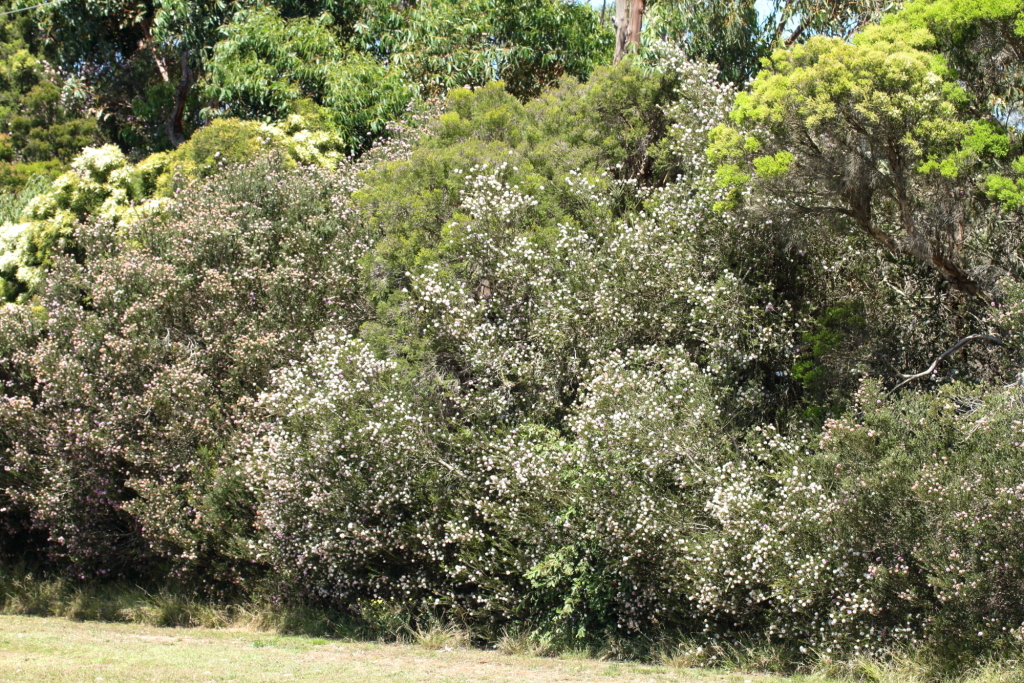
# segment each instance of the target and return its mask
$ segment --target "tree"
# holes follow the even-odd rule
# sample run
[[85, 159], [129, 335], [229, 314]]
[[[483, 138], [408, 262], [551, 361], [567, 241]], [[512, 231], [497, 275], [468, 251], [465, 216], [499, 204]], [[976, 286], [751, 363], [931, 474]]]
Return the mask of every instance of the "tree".
[[616, 10], [614, 22], [616, 33], [614, 63], [617, 64], [628, 51], [637, 49], [640, 44], [640, 38], [642, 30], [644, 13], [646, 8], [645, 0], [616, 0]]
[[521, 98], [533, 97], [564, 75], [586, 80], [594, 68], [609, 59], [613, 37], [600, 23], [598, 14], [587, 4], [573, 0], [457, 0], [421, 2], [404, 9], [394, 9], [389, 1], [378, 0], [368, 5], [364, 19], [358, 26], [352, 46], [372, 54], [398, 68], [409, 82], [426, 95], [438, 95], [460, 86], [481, 86], [494, 80], [503, 80], [511, 93]]
[[[519, 97], [532, 96], [564, 74], [584, 79], [610, 48], [611, 36], [601, 28], [595, 10], [574, 0], [530, 0], [526, 6], [505, 0], [450, 0], [395, 4], [381, 0], [278, 0], [255, 7], [244, 0], [72, 0], [36, 9], [32, 16], [49, 60], [79, 78], [109, 135], [130, 150], [156, 151], [181, 144], [193, 129], [205, 122], [203, 111], [217, 110], [218, 99], [203, 101], [201, 95], [246, 91], [250, 97], [260, 88], [281, 94], [308, 76], [311, 68], [327, 72], [335, 67], [323, 62], [317, 65], [315, 53], [323, 48], [355, 65], [337, 80], [365, 85], [400, 77], [429, 96], [462, 85], [479, 85], [502, 78]], [[391, 101], [378, 105], [363, 97], [348, 103], [376, 110], [371, 119], [392, 115]], [[303, 41], [303, 55], [289, 61], [278, 39]], [[219, 71], [210, 89], [206, 87], [218, 44], [223, 42]], [[299, 98], [319, 99], [319, 91], [301, 92]], [[259, 80], [268, 72], [279, 75], [281, 82]], [[233, 49], [250, 61], [243, 63], [229, 55]], [[348, 97], [339, 91], [335, 99], [341, 104]], [[319, 47], [309, 44], [310, 39], [325, 41]]]
[[648, 26], [643, 37], [644, 44], [649, 45], [658, 39], [681, 44], [690, 58], [707, 60], [718, 64], [723, 79], [741, 86], [756, 75], [762, 61], [774, 48], [803, 42], [815, 35], [837, 36], [846, 39], [869, 22], [878, 20], [890, 4], [885, 0], [771, 0], [760, 13], [755, 0], [661, 0], [651, 3], [644, 16]]
[[[9, 162], [38, 172], [65, 164], [84, 146], [97, 141], [99, 132], [94, 118], [86, 116], [80, 102], [64, 93], [65, 87], [70, 85], [62, 74], [53, 70], [39, 57], [37, 45], [32, 44], [32, 25], [28, 16], [13, 15], [0, 16], [0, 161]], [[12, 167], [5, 175], [16, 189], [29, 178]], [[10, 7], [10, 3], [0, 3], [0, 8]]]
[[975, 297], [991, 297], [965, 256], [974, 230], [983, 230], [985, 175], [999, 171], [1019, 148], [1019, 136], [1000, 121], [993, 109], [978, 105], [978, 97], [960, 84], [971, 77], [938, 50], [943, 46], [919, 18], [923, 7], [946, 7], [945, 24], [976, 32], [980, 21], [1012, 22], [1020, 10], [1005, 3], [990, 2], [988, 14], [960, 15], [960, 25], [955, 21], [958, 0], [919, 0], [888, 20], [857, 35], [852, 44], [836, 38], [812, 37], [808, 43], [774, 51], [748, 92], [737, 94], [731, 126], [722, 126], [714, 133], [708, 155], [719, 164], [718, 183], [730, 192], [720, 207], [738, 206], [755, 184], [767, 203], [779, 200], [798, 213], [842, 218], [850, 222], [891, 252], [907, 255], [933, 268], [963, 292]]
[[[248, 3], [232, 0], [146, 0], [138, 3], [127, 0], [71, 0], [35, 10], [35, 23], [48, 58], [83, 81], [94, 106], [112, 136], [127, 147], [157, 149], [180, 145], [187, 137], [189, 127], [197, 125], [200, 106], [192, 87], [203, 78], [214, 45], [220, 38], [220, 27]], [[317, 15], [338, 5], [330, 0], [294, 1], [275, 3], [286, 17]], [[341, 14], [347, 18], [354, 14], [346, 5]]]
[[387, 67], [372, 56], [346, 47], [332, 29], [333, 19], [328, 13], [316, 18], [300, 17], [286, 20], [272, 7], [240, 12], [221, 30], [222, 38], [214, 47], [202, 90], [216, 106], [211, 109], [214, 114], [249, 119], [279, 121], [293, 113], [318, 113], [315, 117], [305, 116], [305, 125], [337, 131], [352, 152], [360, 151], [392, 121], [401, 116], [415, 92], [399, 70]]

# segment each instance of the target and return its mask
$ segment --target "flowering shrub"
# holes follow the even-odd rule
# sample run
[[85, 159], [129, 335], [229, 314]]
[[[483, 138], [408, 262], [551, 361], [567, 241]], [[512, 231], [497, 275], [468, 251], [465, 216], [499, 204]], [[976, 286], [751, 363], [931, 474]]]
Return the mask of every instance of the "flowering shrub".
[[290, 581], [302, 591], [342, 602], [363, 596], [401, 601], [446, 589], [445, 516], [453, 502], [450, 487], [458, 473], [441, 447], [443, 436], [429, 408], [427, 387], [410, 387], [394, 362], [377, 360], [365, 344], [342, 333], [324, 332], [309, 348], [303, 362], [276, 371], [274, 387], [259, 400], [270, 421], [256, 441], [248, 464], [254, 494], [260, 497], [257, 516], [264, 534], [257, 545], [257, 557], [267, 559], [285, 581]]
[[[503, 463], [509, 470], [506, 483], [495, 477], [494, 488], [526, 489], [535, 503], [546, 507], [544, 558], [529, 569], [530, 597], [549, 612], [545, 615], [562, 634], [579, 637], [596, 632], [632, 633], [654, 628], [688, 626], [692, 616], [685, 591], [679, 547], [703, 521], [707, 488], [706, 473], [728, 452], [710, 381], [683, 350], [650, 348], [612, 355], [590, 368], [577, 411], [569, 419], [575, 446], [562, 452], [546, 450], [547, 462], [537, 458]], [[538, 534], [527, 525], [520, 533], [527, 539]], [[513, 513], [500, 527], [515, 529]]]
[[[538, 425], [525, 424], [480, 443], [470, 434], [451, 434], [430, 398], [441, 387], [415, 386], [394, 362], [377, 360], [363, 342], [328, 332], [309, 347], [304, 362], [276, 371], [274, 387], [259, 400], [267, 417], [249, 460], [261, 534], [255, 548], [287, 582], [308, 593], [344, 604], [357, 599], [382, 598], [418, 606], [455, 605], [483, 617], [506, 618], [520, 611], [524, 594], [533, 609], [573, 636], [617, 626], [637, 631], [653, 617], [670, 623], [680, 599], [676, 547], [687, 534], [695, 516], [703, 516], [704, 489], [700, 473], [719, 457], [715, 411], [702, 372], [678, 353], [655, 350], [614, 357], [592, 369], [584, 400], [573, 420], [575, 446]], [[601, 567], [599, 585], [588, 571], [578, 575], [553, 565], [557, 562]]]
[[[924, 276], [911, 263], [882, 261], [855, 236], [839, 244], [803, 221], [756, 223], [757, 213], [715, 211], [723, 194], [703, 153], [709, 132], [726, 116], [730, 93], [707, 68], [666, 57], [678, 103], [661, 105], [665, 131], [621, 147], [574, 147], [586, 164], [573, 169], [549, 151], [562, 149], [557, 122], [602, 112], [602, 97], [621, 93], [623, 73], [598, 74], [589, 85], [522, 107], [495, 89], [455, 93], [435, 132], [404, 161], [379, 168], [357, 195], [361, 216], [380, 232], [363, 270], [378, 316], [361, 328], [368, 347], [351, 340], [313, 348], [305, 370], [282, 373], [277, 380], [304, 417], [296, 423], [270, 393], [272, 436], [253, 456], [256, 470], [274, 472], [256, 505], [263, 525], [258, 546], [281, 572], [308, 593], [344, 602], [377, 597], [424, 607], [446, 604], [485, 620], [528, 619], [567, 639], [674, 626], [714, 635], [749, 630], [824, 652], [875, 651], [901, 639], [954, 645], [942, 625], [956, 613], [973, 633], [990, 631], [976, 594], [943, 592], [938, 588], [955, 570], [941, 567], [950, 521], [968, 519], [940, 493], [917, 506], [921, 466], [939, 447], [970, 463], [952, 417], [927, 444], [884, 422], [921, 398], [855, 419], [858, 433], [885, 434], [903, 445], [845, 454], [856, 442], [838, 439], [844, 400], [858, 400], [856, 415], [868, 414], [867, 398], [887, 402], [874, 388], [855, 393], [861, 374], [884, 363], [880, 329], [903, 329], [934, 304], [913, 294]], [[937, 326], [903, 333], [900, 363], [929, 358], [957, 329], [956, 317], [946, 314]], [[980, 477], [956, 500], [991, 500], [992, 509], [1012, 505], [1010, 478]], [[864, 273], [903, 277], [903, 296], [887, 294]], [[642, 179], [651, 166], [675, 171], [675, 181], [662, 187]], [[959, 491], [963, 470], [938, 468], [935, 481]], [[835, 416], [820, 436], [802, 419]], [[342, 367], [336, 395], [322, 393], [335, 367]], [[1012, 537], [990, 526], [990, 543], [1002, 548]], [[429, 441], [425, 451], [394, 457], [417, 439]], [[996, 626], [1014, 629], [1011, 608]], [[792, 435], [758, 424], [770, 418]], [[343, 463], [358, 463], [361, 472], [335, 470]], [[374, 419], [354, 408], [375, 405]], [[410, 462], [416, 477], [397, 478]], [[958, 368], [979, 367], [970, 355]], [[547, 139], [533, 127], [545, 121]]]
[[[721, 211], [730, 191], [704, 152], [735, 96], [712, 69], [665, 47], [657, 66], [627, 60], [581, 84], [567, 79], [526, 105], [497, 86], [452, 91], [443, 114], [371, 150], [355, 165], [314, 146], [315, 108], [275, 126], [220, 120], [173, 153], [130, 165], [112, 149], [89, 150], [35, 207], [58, 206], [74, 229], [74, 259], [58, 252], [35, 300], [0, 310], [0, 539], [8, 556], [34, 549], [76, 575], [171, 576], [207, 590], [248, 589], [259, 576], [282, 595], [377, 614], [397, 605], [416, 614], [448, 612], [489, 629], [539, 628], [546, 643], [615, 638], [655, 630], [719, 642], [701, 652], [726, 652], [721, 641], [763, 636], [781, 651], [839, 656], [879, 652], [894, 643], [924, 642], [955, 656], [1021, 635], [1020, 466], [1019, 386], [1004, 386], [1017, 372], [1020, 287], [1007, 275], [1001, 305], [978, 309], [913, 261], [881, 252], [865, 236], [795, 213], [767, 194], [751, 193], [740, 209]], [[958, 337], [991, 327], [1006, 335], [1006, 350], [969, 347], [920, 384], [928, 393], [887, 395], [895, 373], [924, 367]], [[123, 206], [168, 191], [156, 216], [129, 219]], [[199, 179], [180, 190], [161, 181], [185, 170]]]
[[149, 207], [135, 207], [133, 203], [143, 201], [146, 179], [154, 174], [151, 165], [140, 164], [138, 168], [131, 167], [119, 149], [112, 144], [97, 148], [87, 148], [73, 161], [71, 170], [59, 176], [48, 189], [32, 198], [14, 220], [0, 227], [0, 292], [6, 300], [24, 300], [37, 290], [55, 252], [75, 253], [76, 248], [73, 236], [78, 222], [92, 214], [114, 219], [129, 218], [149, 213]]
[[217, 119], [211, 125], [196, 132], [189, 141], [173, 152], [159, 152], [133, 165], [115, 145], [84, 149], [71, 163], [71, 170], [59, 176], [48, 190], [35, 196], [12, 221], [0, 226], [0, 294], [6, 300], [26, 301], [37, 292], [55, 252], [82, 256], [75, 235], [79, 224], [91, 217], [102, 217], [120, 224], [138, 221], [167, 210], [174, 191], [229, 167], [276, 151], [280, 169], [294, 168], [299, 164], [335, 169], [345, 158], [344, 140], [333, 132], [306, 128], [314, 122], [299, 114], [293, 114], [276, 126], [232, 119]]
[[[58, 257], [40, 299], [45, 335], [36, 332], [10, 348], [8, 375], [25, 380], [6, 388], [0, 419], [11, 443], [3, 458], [13, 481], [7, 493], [49, 537], [49, 553], [82, 575], [137, 571], [158, 562], [183, 578], [229, 584], [239, 577], [231, 562], [245, 556], [232, 539], [246, 529], [245, 485], [231, 464], [234, 427], [250, 399], [264, 389], [269, 372], [295, 356], [311, 333], [326, 323], [353, 327], [364, 316], [355, 298], [356, 264], [364, 244], [362, 235], [349, 224], [346, 199], [352, 175], [316, 170], [282, 171], [273, 159], [225, 171], [160, 218], [119, 226], [100, 220], [79, 228], [79, 245], [88, 256], [84, 265]], [[24, 329], [29, 321], [18, 307], [4, 309], [5, 328]]]
[[769, 429], [750, 445], [748, 459], [729, 462], [717, 469], [715, 491], [707, 506], [715, 528], [687, 542], [686, 559], [693, 573], [693, 598], [711, 625], [764, 629], [774, 637], [833, 654], [879, 651], [895, 641], [926, 641], [953, 654], [999, 640], [1011, 640], [1024, 622], [1020, 595], [1022, 559], [1018, 538], [1022, 526], [1020, 448], [1017, 387], [992, 393], [952, 383], [932, 395], [886, 396], [871, 382], [858, 391], [856, 407], [840, 419], [831, 420], [814, 440], [783, 437]]
[[[620, 218], [623, 201], [637, 202], [638, 181], [660, 138], [634, 138], [635, 148], [589, 148], [583, 169], [565, 168], [556, 143], [527, 133], [544, 112], [524, 107], [495, 88], [455, 92], [436, 133], [403, 161], [381, 167], [356, 195], [363, 218], [384, 231], [363, 266], [378, 315], [361, 328], [366, 343], [333, 337], [310, 348], [304, 364], [276, 374], [276, 388], [261, 399], [268, 431], [252, 452], [261, 536], [256, 547], [291, 584], [308, 593], [342, 602], [379, 597], [423, 606], [453, 605], [485, 619], [538, 618], [566, 637], [641, 629], [646, 624], [677, 625], [691, 619], [677, 547], [705, 514], [707, 474], [730, 447], [721, 435], [721, 391], [745, 374], [753, 382], [770, 368], [793, 361], [786, 313], [769, 314], [759, 306], [766, 292], [743, 281], [729, 270], [729, 220], [712, 211], [716, 192], [700, 184], [712, 169], [705, 161], [666, 189], [640, 190], [653, 212]], [[728, 95], [709, 68], [678, 62], [668, 72], [687, 101], [668, 111], [677, 123], [657, 162], [681, 167], [704, 147], [701, 138], [724, 114]], [[554, 114], [603, 111], [603, 97], [618, 97], [636, 85], [627, 65], [580, 90], [569, 84], [548, 102]], [[594, 162], [621, 159], [610, 173]], [[572, 98], [595, 99], [581, 107]]]

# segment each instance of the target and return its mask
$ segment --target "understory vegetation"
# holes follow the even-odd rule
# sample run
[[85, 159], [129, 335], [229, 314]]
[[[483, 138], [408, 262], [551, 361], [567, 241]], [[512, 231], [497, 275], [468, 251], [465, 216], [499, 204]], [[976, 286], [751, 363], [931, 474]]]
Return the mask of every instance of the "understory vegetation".
[[[1024, 641], [1024, 179], [1021, 96], [1024, 18], [1018, 1], [912, 0], [886, 13], [862, 3], [856, 32], [845, 18], [777, 41], [749, 84], [708, 59], [725, 59], [668, 14], [654, 16], [662, 36], [611, 67], [598, 65], [605, 46], [595, 11], [553, 1], [535, 9], [568, 44], [591, 46], [571, 59], [556, 45], [546, 57], [505, 5], [477, 12], [508, 40], [499, 57], [460, 33], [460, 46], [416, 47], [447, 5], [422, 5], [395, 16], [397, 44], [367, 40], [375, 25], [264, 7], [238, 9], [206, 54], [199, 86], [216, 95], [179, 145], [115, 144], [90, 123], [76, 153], [11, 186], [0, 208], [0, 529], [0, 600], [9, 612], [176, 623], [230, 622], [246, 605], [376, 637], [454, 629], [466, 640], [543, 654], [568, 649], [752, 670], [820, 672], [862, 680], [1013, 680]], [[44, 69], [22, 55], [32, 78], [75, 78]], [[139, 117], [121, 121], [131, 141], [147, 126]], [[749, 34], [748, 57], [767, 51]], [[49, 127], [80, 125], [63, 113]], [[153, 588], [124, 598], [126, 584]]]

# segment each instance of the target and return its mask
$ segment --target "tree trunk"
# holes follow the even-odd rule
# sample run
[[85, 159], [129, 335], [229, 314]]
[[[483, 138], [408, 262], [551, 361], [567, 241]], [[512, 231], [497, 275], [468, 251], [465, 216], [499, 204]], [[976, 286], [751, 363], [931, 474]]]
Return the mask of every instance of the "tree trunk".
[[629, 27], [628, 44], [632, 46], [632, 52], [639, 52], [643, 18], [645, 11], [645, 0], [631, 0], [629, 18]]
[[165, 59], [160, 54], [156, 44], [153, 39], [152, 34], [151, 27], [148, 19], [144, 19], [140, 24], [143, 34], [138, 43], [138, 50], [141, 51], [148, 48], [151, 52], [161, 78], [165, 82], [169, 82], [170, 78]]
[[154, 43], [150, 42], [150, 48], [152, 52], [154, 60], [163, 81], [168, 82], [170, 81], [170, 77], [165, 60], [160, 56]]
[[645, 0], [616, 0], [616, 11], [614, 22], [616, 33], [614, 64], [618, 63], [626, 53], [632, 49], [635, 53], [639, 48], [643, 15], [645, 11]]
[[186, 101], [195, 79], [194, 73], [189, 63], [189, 50], [182, 51], [181, 64], [181, 79], [175, 91], [171, 113], [166, 125], [168, 137], [173, 146], [177, 147], [186, 141], [183, 128], [183, 120]]
[[616, 0], [615, 10], [614, 25], [616, 33], [616, 38], [614, 58], [614, 64], [617, 64], [622, 58], [625, 52], [629, 36], [629, 23], [628, 19], [629, 15], [630, 0]]

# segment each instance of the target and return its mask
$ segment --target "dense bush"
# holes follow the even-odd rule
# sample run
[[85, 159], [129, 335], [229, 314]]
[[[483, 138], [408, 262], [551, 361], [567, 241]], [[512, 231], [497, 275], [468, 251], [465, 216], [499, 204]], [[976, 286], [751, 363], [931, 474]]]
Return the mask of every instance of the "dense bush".
[[10, 208], [0, 224], [0, 296], [7, 300], [25, 301], [37, 292], [43, 272], [51, 265], [53, 256], [60, 253], [82, 256], [74, 234], [90, 218], [102, 217], [122, 226], [166, 211], [174, 194], [195, 180], [206, 178], [226, 168], [260, 157], [277, 160], [278, 170], [295, 169], [299, 164], [335, 169], [345, 160], [346, 141], [332, 130], [315, 130], [315, 111], [304, 116], [296, 112], [277, 126], [235, 119], [219, 119], [195, 133], [191, 139], [172, 152], [158, 152], [132, 165], [116, 145], [85, 149], [71, 162], [71, 169], [48, 184], [42, 176], [20, 193], [7, 198]]
[[[559, 128], [559, 117], [571, 111], [573, 124], [599, 114], [632, 80], [628, 69], [597, 76], [580, 91], [558, 91], [524, 108], [495, 89], [455, 93], [434, 134], [406, 160], [383, 167], [356, 196], [364, 216], [381, 231], [364, 271], [378, 316], [362, 327], [366, 341], [394, 364], [378, 367], [362, 343], [337, 341], [312, 351], [307, 371], [283, 373], [272, 402], [270, 435], [253, 462], [274, 476], [260, 485], [271, 502], [260, 547], [277, 567], [317, 596], [342, 602], [381, 596], [406, 604], [454, 606], [485, 619], [527, 618], [566, 638], [672, 626], [707, 634], [764, 629], [776, 639], [825, 648], [879, 648], [901, 639], [956, 644], [931, 622], [940, 599], [918, 575], [915, 622], [900, 621], [904, 586], [882, 577], [865, 582], [874, 602], [848, 619], [822, 609], [853, 593], [853, 584], [824, 584], [813, 600], [786, 587], [804, 556], [788, 545], [865, 533], [864, 546], [886, 542], [897, 559], [937, 532], [917, 519], [860, 527], [867, 514], [840, 502], [844, 529], [828, 531], [801, 475], [790, 481], [788, 463], [816, 462], [800, 437], [770, 437], [769, 447], [748, 444], [742, 428], [768, 419], [804, 435], [829, 414], [839, 417], [865, 374], [893, 373], [894, 362], [916, 364], [938, 352], [968, 316], [932, 313], [928, 293], [914, 294], [932, 278], [909, 261], [888, 260], [854, 234], [838, 246], [825, 230], [796, 218], [774, 243], [771, 225], [753, 225], [750, 214], [721, 214], [713, 208], [727, 190], [709, 182], [716, 169], [702, 157], [708, 132], [724, 117], [730, 95], [705, 68], [668, 61], [677, 104], [662, 108], [667, 133], [605, 148], [575, 145], [580, 161], [638, 158], [607, 176], [547, 155], [576, 130]], [[635, 185], [637, 177], [613, 178], [631, 168], [640, 178], [654, 163], [687, 171], [663, 188]], [[984, 378], [993, 359], [983, 351], [956, 364], [960, 372]], [[917, 473], [917, 465], [892, 463], [868, 489], [870, 503], [885, 488], [889, 471]], [[728, 534], [763, 533], [766, 528], [783, 536], [750, 540], [753, 551]], [[872, 279], [881, 272], [905, 282], [899, 296]], [[334, 367], [348, 367], [336, 392], [324, 391]], [[790, 539], [786, 530], [788, 513], [805, 521]], [[892, 505], [903, 506], [910, 493], [890, 490]], [[948, 509], [934, 513], [938, 525], [961, 513]], [[763, 544], [771, 566], [751, 561]], [[914, 329], [927, 314], [938, 318], [930, 329]], [[373, 404], [380, 411], [372, 419], [356, 407]], [[800, 497], [799, 505], [779, 507], [777, 501]], [[397, 474], [411, 461], [416, 477]], [[732, 477], [758, 482], [741, 489]], [[950, 435], [944, 448], [961, 448]], [[885, 336], [901, 333], [898, 347]], [[1013, 537], [996, 533], [996, 545]]]
[[694, 597], [702, 611], [724, 624], [742, 625], [828, 653], [840, 653], [852, 647], [863, 652], [878, 651], [896, 641], [926, 640], [952, 656], [975, 655], [994, 642], [1013, 643], [1023, 622], [1021, 569], [1022, 481], [1019, 429], [1020, 387], [991, 392], [953, 382], [931, 395], [888, 396], [871, 382], [858, 391], [856, 405], [841, 418], [829, 421], [819, 436], [792, 439], [767, 429], [749, 446], [750, 457], [720, 466], [708, 510], [714, 520], [713, 531], [688, 540], [686, 558], [694, 575]]
[[379, 9], [387, 3], [370, 3], [364, 22], [357, 26], [354, 41], [369, 52], [385, 58], [424, 94], [440, 94], [461, 86], [478, 87], [497, 80], [505, 82], [510, 92], [520, 98], [533, 97], [563, 76], [585, 80], [593, 69], [608, 61], [614, 40], [609, 26], [602, 25], [597, 12], [589, 4], [570, 0], [530, 0], [514, 3], [507, 0], [458, 0], [451, 2], [431, 2], [410, 6], [407, 12], [391, 13]]
[[[94, 117], [89, 117], [74, 99], [67, 96], [65, 89], [67, 78], [42, 61], [31, 43], [34, 37], [31, 22], [25, 17], [6, 13], [0, 19], [0, 162], [25, 163], [55, 161], [66, 165], [82, 147], [98, 142], [100, 138], [99, 128]], [[0, 188], [7, 190], [6, 182]]]
[[[583, 645], [653, 634], [687, 639], [679, 655], [700, 662], [759, 638], [787, 661], [845, 657], [922, 643], [946, 663], [1015, 645], [1021, 621], [1019, 410], [1020, 330], [1019, 211], [989, 198], [977, 183], [959, 215], [970, 224], [955, 258], [984, 285], [984, 301], [908, 250], [888, 247], [840, 211], [803, 211], [807, 198], [844, 201], [796, 131], [818, 131], [767, 91], [800, 99], [815, 85], [766, 74], [746, 95], [721, 82], [717, 70], [661, 45], [656, 62], [628, 59], [581, 82], [566, 78], [527, 103], [497, 84], [451, 90], [443, 113], [412, 134], [368, 151], [357, 165], [307, 137], [326, 113], [318, 103], [295, 100], [293, 113], [276, 125], [220, 119], [175, 151], [131, 165], [111, 147], [87, 150], [53, 186], [27, 203], [21, 215], [66, 224], [17, 304], [0, 309], [2, 554], [35, 554], [53, 570], [86, 577], [171, 578], [212, 593], [260, 590], [337, 610], [457, 618], [492, 635], [534, 629], [547, 644]], [[971, 345], [893, 396], [898, 376], [925, 368], [957, 339], [972, 333], [1000, 336], [1001, 346]], [[861, 49], [824, 40], [779, 55], [812, 68]], [[943, 174], [906, 169], [918, 218]], [[899, 230], [899, 209], [878, 197], [871, 226]], [[952, 97], [923, 71], [921, 86]], [[790, 173], [819, 173], [802, 189]], [[935, 57], [915, 47], [911, 67]]]
[[223, 30], [223, 38], [215, 47], [210, 64], [206, 88], [219, 104], [221, 113], [244, 119], [279, 121], [285, 119], [303, 99], [321, 107], [328, 132], [340, 139], [337, 146], [347, 152], [357, 152], [366, 149], [372, 140], [385, 132], [387, 123], [399, 117], [415, 94], [415, 85], [400, 71], [380, 63], [371, 56], [346, 48], [329, 26], [333, 20], [326, 14], [315, 20], [306, 18], [282, 19], [274, 9], [262, 8], [257, 10], [239, 12]]
[[160, 218], [119, 226], [101, 218], [78, 228], [78, 246], [87, 256], [83, 265], [59, 256], [38, 301], [41, 318], [26, 318], [27, 307], [3, 308], [4, 339], [13, 338], [7, 377], [21, 381], [5, 389], [2, 431], [14, 441], [4, 455], [11, 499], [28, 509], [32, 525], [49, 533], [48, 554], [80, 575], [119, 574], [155, 566], [176, 571], [180, 576], [230, 584], [239, 576], [231, 567], [247, 566], [245, 547], [232, 540], [246, 529], [245, 487], [232, 466], [234, 425], [249, 401], [267, 386], [268, 372], [295, 357], [312, 331], [327, 323], [352, 325], [364, 315], [353, 298], [356, 262], [365, 241], [346, 218], [346, 175], [315, 170], [282, 171], [275, 160], [267, 159], [224, 172]]

